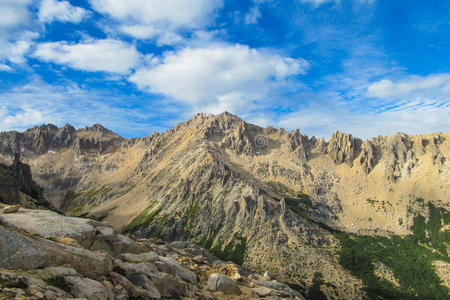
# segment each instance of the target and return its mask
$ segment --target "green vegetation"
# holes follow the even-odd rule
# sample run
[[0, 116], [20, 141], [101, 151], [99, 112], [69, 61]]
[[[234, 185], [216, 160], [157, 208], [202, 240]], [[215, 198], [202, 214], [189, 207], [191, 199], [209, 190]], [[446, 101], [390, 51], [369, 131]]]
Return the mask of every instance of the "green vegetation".
[[301, 193], [299, 193], [298, 195], [297, 193], [297, 198], [290, 197], [286, 197], [285, 200], [287, 205], [292, 208], [295, 207], [308, 208], [308, 209], [313, 207], [313, 204], [311, 199], [309, 195]]
[[[380, 212], [382, 207], [382, 211], [386, 212], [388, 210], [388, 206], [392, 207], [392, 205], [390, 202], [382, 200], [382, 201], [371, 199], [369, 198], [365, 200], [373, 207], [376, 207], [376, 210]], [[380, 209], [380, 205], [381, 203], [381, 207]]]
[[213, 245], [218, 233], [218, 230], [213, 230], [213, 233], [209, 237], [205, 236], [202, 238], [198, 244], [199, 246], [209, 250], [215, 255], [221, 259], [225, 261], [232, 261], [238, 264], [242, 264], [244, 260], [247, 249], [247, 239], [238, 234], [234, 234], [233, 238], [225, 247], [223, 242], [219, 240], [213, 247]]
[[195, 217], [197, 216], [200, 206], [199, 208], [199, 204], [196, 200], [195, 202], [195, 199], [192, 195], [192, 201], [186, 213], [187, 224], [187, 228], [191, 229], [193, 226], [195, 221]]
[[213, 231], [213, 233], [209, 236], [203, 236], [199, 243], [197, 244], [201, 247], [207, 249], [211, 249], [211, 248], [218, 233], [218, 231]]
[[232, 240], [228, 244], [223, 247], [223, 243], [219, 241], [214, 247], [210, 249], [212, 253], [224, 261], [232, 261], [238, 264], [242, 264], [244, 260], [247, 247], [247, 240], [241, 236], [235, 233]]
[[159, 220], [156, 226], [156, 228], [153, 234], [153, 236], [161, 238], [162, 229], [166, 227], [170, 227], [174, 225], [175, 223], [175, 218], [171, 216], [168, 214], [167, 214], [162, 217]]
[[[447, 255], [446, 246], [449, 242], [448, 237], [448, 231], [442, 231], [443, 223], [448, 225], [448, 210], [437, 208], [432, 204], [428, 203], [429, 218], [427, 223], [425, 217], [418, 215], [414, 217], [414, 224], [411, 228], [413, 234], [404, 237], [396, 236], [388, 237], [374, 236], [358, 236], [342, 232], [334, 234], [341, 241], [341, 248], [339, 254], [341, 265], [363, 281], [370, 299], [448, 299], [449, 290], [440, 284], [440, 279], [435, 272], [432, 261], [440, 260], [450, 263], [450, 259]], [[376, 276], [374, 264], [380, 261], [391, 270], [401, 286], [399, 288], [386, 280]]]
[[412, 232], [413, 232], [413, 236], [416, 242], [418, 242], [425, 243], [427, 239], [426, 237], [425, 226], [425, 217], [421, 216], [423, 215], [419, 215], [415, 217], [414, 218], [414, 224], [411, 228]]
[[303, 210], [308, 209], [313, 208], [313, 203], [310, 196], [306, 194], [302, 193], [297, 193], [283, 184], [278, 182], [271, 181], [267, 183], [273, 190], [276, 193], [285, 196], [284, 199], [289, 208], [298, 214], [304, 217], [307, 217]]
[[150, 213], [149, 213], [155, 205], [156, 205], [157, 201], [153, 201], [153, 202], [129, 223], [124, 230], [125, 233], [128, 233], [136, 231], [142, 229], [146, 227], [154, 220], [155, 216], [159, 214], [161, 210], [160, 208], [157, 209]]
[[314, 274], [312, 285], [308, 292], [307, 297], [307, 299], [316, 300], [327, 300], [327, 298], [325, 294], [321, 291], [320, 286], [324, 285], [325, 283], [322, 275], [319, 271]]
[[50, 285], [56, 287], [66, 292], [70, 292], [71, 288], [70, 287], [66, 282], [63, 277], [56, 277], [45, 281]]
[[88, 201], [89, 200], [98, 195], [105, 194], [109, 192], [114, 188], [106, 186], [102, 186], [99, 188], [93, 188], [83, 193], [84, 199], [85, 197]]
[[282, 195], [289, 196], [295, 196], [296, 192], [291, 189], [282, 183], [273, 181], [269, 181], [268, 184], [272, 189], [275, 193]]
[[83, 211], [86, 205], [84, 204], [80, 204], [78, 205], [73, 207], [66, 213], [68, 217], [69, 216], [74, 217], [78, 217], [82, 215], [83, 213]]

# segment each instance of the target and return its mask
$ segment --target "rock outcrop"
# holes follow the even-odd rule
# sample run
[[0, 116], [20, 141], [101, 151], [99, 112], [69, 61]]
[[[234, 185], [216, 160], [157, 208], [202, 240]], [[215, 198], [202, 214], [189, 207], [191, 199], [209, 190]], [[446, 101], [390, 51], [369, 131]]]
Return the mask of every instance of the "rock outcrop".
[[[157, 240], [142, 239], [136, 240], [123, 236], [105, 224], [85, 219], [67, 217], [45, 210], [20, 209], [17, 213], [0, 214], [0, 294], [2, 299], [63, 299], [78, 298], [101, 300], [126, 299], [175, 299], [189, 297], [195, 299], [227, 299], [229, 295], [241, 295], [247, 298], [258, 299], [259, 291], [267, 283], [257, 281], [246, 271], [241, 271], [240, 280], [236, 282], [221, 271], [233, 269], [240, 270], [239, 266], [221, 261], [205, 250], [191, 244], [181, 243], [173, 243], [169, 245]], [[282, 295], [287, 299], [303, 299], [301, 294], [280, 283], [270, 282], [271, 286], [266, 295]], [[221, 279], [212, 288], [211, 281], [216, 275]]]
[[33, 181], [29, 165], [25, 164], [20, 161], [20, 157], [18, 153], [16, 153], [13, 163], [9, 166], [0, 163], [0, 202], [8, 204], [21, 204], [22, 206], [39, 208], [56, 209], [43, 197], [43, 189]]

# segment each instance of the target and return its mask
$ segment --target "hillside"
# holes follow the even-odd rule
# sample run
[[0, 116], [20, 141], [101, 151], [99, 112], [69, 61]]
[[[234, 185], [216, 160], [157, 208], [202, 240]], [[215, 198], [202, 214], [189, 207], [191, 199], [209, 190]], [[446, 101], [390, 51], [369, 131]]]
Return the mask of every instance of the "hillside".
[[[21, 148], [23, 160], [30, 164], [34, 179], [45, 188], [45, 195], [55, 206], [73, 216], [85, 216], [106, 222], [117, 229], [141, 237], [157, 237], [167, 241], [182, 240], [189, 241], [208, 249], [225, 260], [230, 259], [260, 273], [267, 271], [277, 279], [289, 283], [304, 294], [316, 290], [331, 298], [362, 298], [367, 295], [384, 293], [385, 298], [425, 296], [443, 299], [446, 289], [438, 280], [448, 277], [448, 249], [450, 241], [448, 232], [450, 195], [449, 177], [450, 133], [436, 133], [412, 136], [400, 133], [390, 137], [378, 137], [363, 141], [348, 134], [337, 132], [327, 141], [305, 136], [298, 129], [290, 132], [270, 127], [263, 128], [247, 123], [228, 112], [214, 116], [201, 114], [164, 132], [137, 139], [124, 139], [99, 125], [77, 130], [68, 125], [61, 128], [51, 125], [36, 127], [23, 133], [9, 132], [0, 134], [0, 159], [8, 163], [17, 150]], [[423, 265], [408, 272], [425, 272], [426, 284], [434, 284], [436, 295], [426, 294], [426, 289], [402, 275], [405, 266], [387, 259], [386, 253], [395, 253], [394, 248], [412, 252]], [[361, 258], [358, 251], [365, 248], [374, 250]], [[361, 270], [354, 267], [358, 260], [368, 265]], [[376, 248], [382, 244], [392, 252], [384, 252]], [[407, 260], [400, 252], [397, 257]]]

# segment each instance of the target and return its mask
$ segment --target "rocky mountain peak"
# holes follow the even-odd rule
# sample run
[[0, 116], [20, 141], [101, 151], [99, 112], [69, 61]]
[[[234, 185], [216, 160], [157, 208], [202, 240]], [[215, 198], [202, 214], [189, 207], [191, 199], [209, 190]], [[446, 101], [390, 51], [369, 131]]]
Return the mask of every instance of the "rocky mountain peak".
[[94, 125], [85, 127], [84, 130], [89, 131], [94, 131], [107, 133], [111, 133], [112, 131], [106, 128], [101, 124], [99, 123], [95, 123]]
[[336, 131], [331, 137], [328, 142], [327, 150], [334, 162], [339, 164], [344, 162], [349, 165], [353, 165], [353, 160], [357, 155], [360, 149], [361, 141], [360, 139], [354, 138], [351, 134], [347, 134]]

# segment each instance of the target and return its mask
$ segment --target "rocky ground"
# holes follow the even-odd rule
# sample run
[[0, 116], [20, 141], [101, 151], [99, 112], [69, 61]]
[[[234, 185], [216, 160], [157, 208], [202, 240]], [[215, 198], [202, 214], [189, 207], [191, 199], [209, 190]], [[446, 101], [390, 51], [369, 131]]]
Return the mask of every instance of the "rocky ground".
[[118, 233], [111, 227], [103, 223], [86, 219], [67, 217], [48, 210], [35, 210], [1, 204], [0, 221], [0, 299], [61, 299], [72, 298], [99, 299], [226, 299], [304, 299], [301, 295], [286, 285], [270, 279], [270, 275], [266, 274], [262, 275], [254, 274], [234, 263], [221, 261], [206, 250], [186, 242], [174, 242], [167, 244], [155, 239], [134, 239]]

